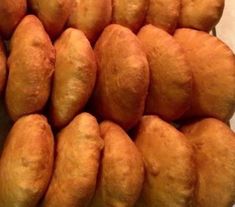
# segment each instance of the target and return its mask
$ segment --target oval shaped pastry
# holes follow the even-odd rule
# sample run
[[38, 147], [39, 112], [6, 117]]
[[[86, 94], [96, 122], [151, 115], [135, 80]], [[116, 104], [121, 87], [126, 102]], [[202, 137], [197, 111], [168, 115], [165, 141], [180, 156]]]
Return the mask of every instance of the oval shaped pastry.
[[222, 15], [224, 7], [225, 0], [208, 0], [198, 1], [186, 0], [182, 0], [182, 4], [181, 9], [179, 21], [179, 27], [186, 27], [193, 28], [198, 30], [207, 31], [207, 32], [211, 30], [219, 21]]
[[75, 5], [72, 10], [71, 14], [68, 21], [68, 26], [76, 28], [84, 32], [85, 34], [92, 44], [96, 41], [100, 34], [106, 26], [110, 23], [112, 15], [112, 1], [110, 0], [75, 0]]
[[146, 20], [146, 22], [164, 30], [170, 33], [173, 33], [177, 25], [179, 18], [180, 14], [181, 0], [149, 0], [149, 5]]
[[138, 34], [138, 37], [141, 41], [145, 49], [149, 63], [150, 73], [150, 84], [149, 91], [146, 104], [146, 112], [149, 114], [157, 114], [166, 120], [171, 121], [180, 118], [190, 106], [192, 87], [192, 73], [188, 64], [183, 50], [178, 43], [173, 37], [163, 30], [157, 28], [151, 25], [147, 25], [142, 28]]
[[196, 175], [193, 153], [194, 154], [192, 147], [184, 135], [173, 127], [156, 116], [144, 116], [142, 119], [138, 128], [135, 142], [138, 148], [144, 157], [145, 169], [145, 177], [144, 186], [137, 206], [152, 207], [158, 206], [165, 207], [186, 207], [191, 206]]
[[29, 115], [21, 118], [14, 124], [8, 135], [2, 154], [0, 164], [0, 207], [10, 207], [14, 206], [21, 207], [36, 207], [39, 201], [45, 192], [50, 180], [53, 168], [54, 154], [54, 138], [50, 127], [45, 117], [40, 115]]
[[28, 0], [30, 6], [32, 10], [38, 17], [42, 22], [45, 28], [45, 29], [51, 38], [54, 39], [59, 36], [63, 29], [65, 24], [68, 19], [72, 9], [73, 5], [73, 0]]
[[48, 190], [41, 206], [44, 207], [61, 207], [59, 206], [68, 207], [87, 207], [91, 200], [95, 191], [96, 183], [101, 151], [103, 148], [103, 141], [100, 137], [100, 133], [99, 126], [95, 118], [91, 115], [87, 113], [82, 113], [74, 118], [72, 122], [57, 135], [58, 142], [57, 147], [57, 155], [55, 163], [55, 170]]
[[227, 125], [220, 121], [212, 118], [207, 118], [189, 124], [185, 126], [181, 129], [182, 131], [194, 147], [195, 149], [196, 164], [198, 176], [195, 192], [194, 201], [194, 206], [213, 207], [216, 203], [216, 206], [225, 207], [229, 207], [234, 205], [235, 192], [235, 134]]
[[5, 39], [9, 39], [14, 31], [16, 27], [21, 20], [26, 14], [27, 8], [27, 1], [25, 0], [17, 0], [17, 2], [14, 0], [1, 0], [0, 5], [0, 33]]
[[4, 45], [2, 40], [0, 37], [0, 95], [1, 95], [4, 89], [6, 81], [7, 70], [6, 65], [6, 57]]
[[187, 59], [193, 74], [193, 82], [192, 105], [191, 109], [187, 112], [186, 116], [191, 117], [213, 117], [225, 121], [229, 120], [233, 114], [235, 109], [235, 57], [231, 49], [218, 39], [216, 37], [212, 36], [207, 33], [190, 29], [178, 29], [175, 34], [176, 39], [184, 49]]
[[81, 111], [87, 102], [91, 94], [95, 84], [97, 67], [95, 57], [91, 46], [89, 42], [85, 36], [82, 32], [76, 29], [68, 28], [55, 43], [56, 54], [56, 58], [55, 69], [52, 93], [51, 104], [51, 116], [53, 124], [57, 127], [62, 127], [66, 125], [73, 119], [75, 115]]
[[125, 26], [129, 28], [134, 32], [137, 32], [143, 24], [145, 19], [147, 7], [148, 7], [148, 1], [146, 0], [113, 0], [113, 11], [112, 22], [118, 24]]
[[95, 52], [98, 64], [98, 75], [95, 90], [91, 104], [92, 104], [92, 108], [98, 116], [104, 119], [112, 120], [120, 125], [125, 129], [129, 129], [135, 125], [141, 117], [144, 111], [145, 101], [149, 83], [149, 69], [147, 59], [139, 40], [129, 29], [119, 25], [114, 24], [107, 27], [97, 42], [95, 48]]
[[40, 21], [34, 15], [27, 15], [18, 26], [11, 40], [10, 49], [10, 55], [8, 61], [9, 73], [6, 91], [6, 104], [10, 117], [15, 120], [24, 115], [37, 112], [42, 110], [48, 99], [50, 92], [50, 88], [51, 78], [54, 71], [55, 51], [49, 37], [45, 31]]
[[135, 203], [138, 198], [141, 191], [144, 178], [144, 170], [142, 157], [137, 149], [135, 145], [125, 131], [116, 124], [109, 121], [105, 121], [100, 124], [101, 135], [104, 140], [105, 145], [99, 175], [99, 182], [98, 184], [95, 198], [93, 200], [91, 207], [102, 207], [106, 206], [119, 207], [132, 207]]

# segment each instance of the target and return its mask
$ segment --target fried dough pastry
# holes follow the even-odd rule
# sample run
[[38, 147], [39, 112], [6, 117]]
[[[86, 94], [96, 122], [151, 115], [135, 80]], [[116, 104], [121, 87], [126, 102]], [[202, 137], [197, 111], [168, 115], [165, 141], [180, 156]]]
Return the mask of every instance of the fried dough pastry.
[[220, 121], [212, 118], [207, 118], [187, 125], [182, 128], [183, 133], [184, 133], [194, 147], [195, 151], [196, 163], [198, 176], [198, 180], [196, 185], [194, 206], [211, 207], [217, 206], [222, 207], [230, 207], [234, 205], [235, 199], [235, 134], [227, 125]]
[[144, 116], [142, 119], [138, 128], [135, 143], [144, 157], [145, 169], [145, 178], [144, 185], [140, 199], [137, 206], [146, 207], [187, 207], [191, 206], [196, 174], [192, 147], [187, 140], [185, 136], [173, 127], [156, 116]]
[[5, 86], [7, 69], [6, 68], [6, 57], [4, 45], [1, 38], [0, 39], [0, 95], [1, 95]]
[[93, 200], [91, 207], [106, 207], [110, 206], [115, 207], [132, 207], [135, 203], [138, 198], [141, 191], [144, 178], [144, 170], [142, 157], [137, 149], [135, 145], [125, 131], [116, 124], [112, 122], [108, 121], [103, 121], [100, 126], [101, 131], [101, 135], [104, 140], [105, 146], [102, 159], [101, 164], [99, 179], [95, 198]]
[[51, 129], [45, 117], [40, 115], [29, 115], [21, 118], [15, 123], [8, 136], [2, 153], [0, 164], [0, 207], [11, 207], [15, 206], [20, 207], [35, 207], [45, 192], [47, 187], [53, 170], [54, 150], [54, 141]]
[[62, 127], [66, 125], [73, 119], [75, 115], [81, 111], [87, 102], [91, 94], [95, 84], [97, 67], [95, 58], [94, 53], [90, 44], [85, 35], [80, 31], [76, 29], [68, 28], [55, 43], [56, 55], [55, 71], [54, 76], [51, 105], [51, 116], [53, 124], [57, 127]]
[[145, 101], [149, 84], [149, 69], [147, 59], [140, 42], [136, 36], [127, 28], [116, 24], [112, 24], [106, 28], [97, 42], [95, 48], [95, 52], [98, 64], [98, 75], [95, 90], [91, 104], [93, 109], [97, 115], [103, 119], [112, 120], [120, 125], [125, 129], [129, 129], [135, 125], [141, 117], [144, 111]]
[[145, 19], [147, 9], [148, 5], [148, 1], [146, 0], [113, 0], [113, 11], [112, 22], [118, 24], [125, 26], [129, 28], [134, 32], [137, 32], [143, 24]]
[[112, 14], [112, 0], [75, 0], [75, 6], [74, 6], [71, 14], [68, 21], [68, 26], [76, 28], [84, 32], [85, 34], [92, 44], [95, 43], [96, 40], [105, 27], [111, 22]]
[[173, 37], [163, 30], [155, 27], [151, 25], [147, 25], [142, 28], [138, 34], [138, 37], [141, 41], [145, 49], [149, 63], [150, 73], [150, 84], [149, 91], [146, 104], [146, 112], [149, 114], [158, 114], [163, 118], [169, 121], [175, 120], [182, 116], [185, 112], [190, 106], [192, 87], [192, 73], [190, 68], [188, 64], [183, 50], [178, 43]]
[[182, 0], [149, 0], [149, 6], [146, 19], [146, 22], [164, 30], [170, 33], [173, 33], [177, 25], [180, 13], [181, 1]]
[[175, 34], [176, 39], [184, 49], [186, 56], [193, 74], [194, 82], [192, 100], [192, 106], [190, 110], [187, 114], [187, 116], [202, 117], [213, 117], [225, 121], [229, 120], [233, 114], [235, 109], [235, 57], [231, 49], [218, 39], [215, 37], [203, 32], [190, 29], [178, 29]]
[[181, 13], [180, 11], [179, 26], [182, 27], [186, 27], [193, 28], [198, 30], [209, 31], [218, 23], [222, 15], [224, 7], [225, 0], [202, 0], [204, 1], [197, 0], [191, 1], [193, 0], [182, 0]]
[[72, 122], [58, 134], [57, 155], [55, 163], [55, 170], [47, 193], [42, 203], [42, 207], [87, 207], [95, 191], [97, 177], [100, 157], [101, 151], [103, 147], [103, 141], [100, 137], [100, 133], [99, 126], [95, 118], [91, 115], [87, 113], [82, 113], [74, 118]]
[[68, 19], [72, 9], [74, 0], [28, 0], [30, 6], [33, 11], [38, 17], [42, 22], [45, 28], [45, 29], [51, 38], [54, 39], [59, 36], [63, 29], [65, 24]]
[[5, 39], [9, 39], [14, 31], [16, 27], [21, 20], [26, 14], [27, 6], [27, 1], [25, 0], [16, 0], [18, 1], [12, 0], [1, 0], [0, 3], [0, 33]]
[[55, 51], [51, 42], [40, 21], [34, 15], [28, 15], [21, 21], [12, 37], [10, 47], [11, 52], [8, 60], [9, 74], [6, 91], [6, 103], [10, 117], [15, 121], [20, 117], [24, 115], [41, 111], [46, 103], [50, 93], [50, 84], [52, 75], [54, 71]]

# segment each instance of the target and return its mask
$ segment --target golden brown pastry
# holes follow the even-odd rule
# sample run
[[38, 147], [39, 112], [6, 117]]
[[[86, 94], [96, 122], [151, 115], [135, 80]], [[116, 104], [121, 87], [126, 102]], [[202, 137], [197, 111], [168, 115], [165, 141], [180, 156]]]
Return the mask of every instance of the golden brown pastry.
[[146, 20], [146, 22], [164, 30], [170, 33], [173, 33], [177, 25], [180, 13], [181, 1], [182, 0], [149, 0], [149, 5]]
[[141, 152], [144, 158], [145, 168], [145, 178], [144, 185], [140, 199], [136, 206], [147, 207], [187, 207], [191, 206], [196, 174], [193, 154], [194, 154], [192, 146], [190, 145], [185, 136], [173, 127], [156, 116], [144, 116], [142, 119], [138, 128], [135, 142], [138, 148]]
[[134, 32], [137, 32], [143, 24], [145, 19], [147, 9], [148, 5], [148, 1], [146, 0], [113, 0], [113, 7], [112, 22], [118, 24], [125, 26], [129, 28]]
[[94, 53], [90, 44], [85, 35], [80, 31], [76, 29], [68, 28], [55, 43], [56, 54], [56, 58], [54, 78], [52, 94], [51, 107], [51, 116], [53, 124], [57, 127], [61, 127], [67, 125], [74, 117], [78, 113], [82, 110], [89, 98], [95, 85], [97, 67], [95, 58]]
[[109, 121], [105, 121], [100, 124], [101, 134], [104, 140], [105, 146], [101, 163], [100, 173], [99, 177], [99, 181], [95, 198], [93, 200], [91, 207], [133, 207], [141, 191], [144, 177], [144, 170], [142, 157], [137, 149], [135, 145], [130, 138], [125, 132], [124, 130], [114, 123]]
[[33, 11], [38, 17], [42, 22], [47, 32], [50, 36], [53, 40], [54, 39], [59, 36], [59, 35], [62, 31], [65, 24], [68, 19], [72, 9], [74, 0], [28, 0], [30, 6]]
[[179, 21], [179, 27], [186, 27], [193, 28], [198, 30], [209, 31], [218, 23], [222, 15], [224, 7], [225, 0], [208, 0], [198, 1], [186, 0], [182, 0], [182, 4], [181, 9]]
[[21, 21], [12, 37], [10, 47], [11, 52], [8, 60], [9, 74], [6, 91], [6, 103], [10, 117], [15, 120], [24, 115], [41, 111], [46, 103], [49, 96], [51, 79], [54, 70], [55, 52], [54, 48], [40, 21], [34, 15], [28, 15]]
[[175, 120], [182, 116], [185, 112], [190, 106], [191, 95], [192, 91], [192, 73], [190, 68], [188, 64], [183, 50], [178, 43], [173, 37], [163, 30], [158, 28], [151, 25], [147, 25], [142, 28], [138, 34], [138, 38], [140, 39], [145, 49], [149, 63], [150, 71], [150, 84], [148, 96], [146, 104], [146, 112], [149, 114], [158, 114], [163, 118], [169, 121]]
[[6, 57], [4, 45], [1, 38], [0, 39], [0, 95], [1, 95], [5, 86], [6, 78], [6, 72], [7, 74], [6, 67]]
[[99, 126], [95, 118], [91, 115], [87, 113], [82, 113], [74, 118], [72, 122], [58, 134], [57, 155], [55, 163], [55, 170], [47, 193], [42, 203], [42, 207], [87, 207], [95, 191], [97, 177], [100, 157], [101, 151], [103, 147], [103, 141], [100, 137], [100, 133]]
[[73, 6], [73, 9], [68, 21], [68, 26], [76, 28], [84, 32], [87, 37], [91, 42], [91, 43], [95, 43], [96, 40], [105, 27], [110, 23], [112, 16], [112, 0], [74, 0], [75, 2], [75, 6]]
[[25, 15], [26, 14], [27, 6], [27, 0], [16, 0], [18, 1], [12, 0], [1, 0], [0, 3], [0, 33], [5, 39], [9, 39], [14, 31], [17, 25]]
[[46, 118], [40, 115], [29, 115], [21, 118], [15, 123], [8, 136], [2, 153], [0, 164], [0, 207], [35, 207], [45, 192], [49, 182], [52, 173], [54, 156], [54, 141], [52, 132]]
[[218, 39], [217, 38], [206, 33], [190, 29], [180, 29], [176, 31], [175, 36], [176, 40], [180, 43], [184, 50], [191, 69], [193, 73], [193, 84], [192, 107], [186, 116], [207, 117], [213, 117], [225, 121], [229, 120], [233, 114], [235, 109], [235, 57], [231, 49]]
[[212, 118], [207, 118], [187, 125], [182, 128], [183, 133], [184, 133], [194, 147], [195, 151], [196, 163], [198, 176], [198, 180], [196, 185], [195, 194], [194, 206], [201, 207], [214, 207], [215, 205], [219, 207], [231, 207], [235, 202], [235, 134], [227, 125], [220, 121]]
[[114, 23], [106, 28], [97, 42], [95, 48], [95, 52], [98, 64], [98, 75], [95, 90], [91, 104], [92, 104], [93, 109], [98, 116], [104, 119], [112, 120], [120, 125], [125, 129], [129, 129], [135, 125], [141, 117], [143, 113], [149, 82], [149, 71], [147, 59], [139, 40], [129, 29]]

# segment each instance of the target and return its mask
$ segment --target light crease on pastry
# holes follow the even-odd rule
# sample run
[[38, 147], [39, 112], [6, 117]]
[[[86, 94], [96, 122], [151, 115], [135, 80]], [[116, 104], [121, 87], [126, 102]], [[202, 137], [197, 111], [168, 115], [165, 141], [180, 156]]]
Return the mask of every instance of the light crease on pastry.
[[224, 123], [220, 121], [213, 118], [207, 118], [201, 120], [190, 123], [182, 127], [182, 131], [188, 139], [193, 146], [195, 150], [196, 165], [198, 177], [197, 182], [195, 189], [194, 206], [207, 207], [214, 207], [215, 205], [219, 207], [232, 207], [235, 202], [235, 135], [233, 131]]
[[196, 179], [196, 172], [194, 158], [194, 152], [191, 145], [184, 135], [169, 124], [156, 116], [150, 115], [148, 116], [144, 116], [140, 122], [139, 126], [136, 133], [135, 142], [143, 156], [145, 167], [145, 177], [143, 189], [139, 200], [137, 203], [136, 207], [187, 207], [191, 206], [194, 193], [194, 187]]
[[137, 200], [139, 196], [141, 191], [144, 178], [144, 170], [143, 161], [142, 157], [134, 143], [122, 128], [116, 124], [109, 121], [105, 121], [100, 124], [101, 135], [104, 140], [104, 144], [105, 144], [101, 162], [101, 165], [99, 174], [97, 187], [96, 194], [92, 202], [91, 207], [133, 207]]
[[65, 30], [58, 40], [55, 43], [56, 54], [55, 71], [54, 75], [52, 92], [50, 112], [51, 112], [51, 119], [54, 126], [60, 128], [66, 125], [83, 109], [87, 102], [93, 90], [95, 84], [97, 67], [96, 65], [96, 61], [93, 50], [89, 42], [84, 34], [80, 31], [76, 29], [70, 28]]
[[35, 114], [22, 117], [14, 124], [7, 137], [5, 143], [1, 157], [0, 164], [0, 207], [37, 207], [38, 203], [43, 196], [48, 186], [52, 174], [54, 157], [54, 138], [50, 127], [45, 116]]
[[103, 141], [100, 136], [100, 129], [95, 117], [87, 113], [81, 113], [73, 119], [71, 123], [59, 132], [57, 136], [56, 158], [53, 176], [47, 192], [42, 202], [41, 207], [88, 207], [91, 200], [95, 192], [98, 171], [100, 160], [101, 152], [103, 148]]
[[76, 28], [84, 32], [85, 34], [92, 44], [94, 44], [100, 34], [107, 25], [111, 22], [112, 16], [112, 0], [74, 0], [75, 4], [70, 15], [68, 22], [68, 26]]
[[182, 0], [182, 4], [180, 14], [179, 23], [179, 27], [186, 28], [192, 28], [208, 32], [209, 31], [218, 23], [223, 13], [224, 8], [225, 0], [202, 0], [204, 1], [198, 0]]
[[213, 117], [227, 122], [233, 115], [235, 108], [235, 57], [232, 50], [227, 45], [217, 38], [205, 32], [189, 29], [178, 29], [173, 37], [180, 43], [184, 50], [193, 75], [193, 88], [191, 109], [186, 113], [185, 117]]
[[147, 54], [148, 62], [149, 60], [150, 76], [150, 84], [149, 91], [146, 103], [146, 108], [145, 110], [147, 114], [156, 114], [160, 116], [164, 119], [168, 121], [176, 120], [181, 117], [190, 106], [191, 97], [192, 93], [192, 73], [188, 63], [186, 59], [185, 54], [183, 50], [179, 44], [173, 37], [163, 30], [151, 25], [143, 26], [137, 36], [141, 41]]
[[127, 28], [116, 24], [112, 24], [106, 28], [98, 40], [95, 46], [95, 54], [97, 58], [98, 70], [98, 75], [96, 84], [92, 99], [91, 100], [91, 108], [99, 118], [104, 119], [111, 120], [122, 126], [125, 129], [131, 129], [138, 121], [144, 112], [145, 102], [149, 85], [149, 68], [146, 55], [138, 38]]
[[14, 33], [10, 43], [10, 54], [8, 61], [9, 72], [6, 90], [6, 104], [10, 117], [15, 121], [21, 116], [38, 112], [43, 109], [49, 97], [51, 84], [51, 79], [54, 71], [55, 57], [55, 50], [48, 35], [44, 29], [42, 24], [36, 16], [32, 15], [28, 15], [21, 21]]

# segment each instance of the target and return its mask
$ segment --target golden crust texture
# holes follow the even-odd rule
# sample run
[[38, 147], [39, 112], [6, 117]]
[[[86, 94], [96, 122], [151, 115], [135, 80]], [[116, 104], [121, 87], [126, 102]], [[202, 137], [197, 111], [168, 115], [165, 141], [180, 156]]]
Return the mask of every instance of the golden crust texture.
[[29, 115], [21, 118], [15, 123], [8, 136], [2, 154], [0, 164], [0, 207], [10, 207], [14, 206], [21, 207], [36, 207], [46, 190], [53, 170], [54, 150], [54, 141], [51, 129], [44, 116], [36, 115]]
[[75, 115], [81, 111], [87, 102], [91, 94], [95, 84], [97, 67], [95, 58], [94, 53], [91, 46], [89, 42], [85, 36], [82, 32], [76, 29], [68, 28], [55, 43], [56, 55], [55, 71], [54, 76], [51, 105], [51, 115], [53, 124], [57, 127], [62, 127], [66, 125], [73, 119]]
[[51, 38], [54, 39], [59, 36], [63, 29], [65, 24], [68, 19], [72, 9], [73, 5], [73, 0], [28, 0], [30, 6], [33, 11], [38, 17], [42, 22], [45, 28], [45, 29]]
[[94, 117], [87, 113], [82, 113], [74, 118], [72, 122], [58, 134], [57, 155], [55, 163], [55, 170], [47, 193], [43, 201], [41, 206], [46, 207], [87, 207], [95, 191], [96, 183], [101, 151], [103, 148], [103, 141], [100, 137], [99, 125]]
[[146, 104], [146, 112], [149, 114], [157, 114], [166, 120], [171, 121], [180, 118], [190, 106], [192, 87], [192, 73], [188, 63], [187, 63], [185, 55], [183, 50], [176, 40], [170, 35], [166, 32], [151, 25], [147, 25], [142, 28], [138, 34], [138, 37], [141, 41], [145, 49], [149, 63], [150, 73], [150, 84], [149, 91]]
[[202, 0], [204, 1], [197, 0], [191, 1], [193, 0], [182, 0], [182, 4], [181, 9], [179, 21], [179, 27], [186, 27], [193, 28], [198, 30], [207, 31], [207, 32], [211, 30], [219, 21], [222, 15], [224, 7], [225, 0]]
[[148, 5], [148, 1], [146, 0], [113, 0], [113, 11], [112, 22], [118, 24], [125, 26], [129, 28], [134, 32], [137, 32], [144, 23], [145, 18]]
[[17, 0], [17, 2], [14, 0], [1, 0], [0, 5], [0, 33], [4, 38], [9, 39], [14, 31], [17, 25], [26, 14], [27, 6], [27, 1], [25, 0]]
[[195, 197], [194, 206], [196, 207], [200, 206], [205, 207], [214, 207], [215, 205], [221, 207], [230, 207], [234, 205], [235, 199], [235, 134], [227, 125], [220, 121], [212, 118], [207, 118], [187, 125], [182, 128], [183, 133], [184, 133], [194, 147], [195, 149], [196, 165], [197, 167], [198, 179], [195, 191]]
[[6, 103], [10, 117], [15, 120], [24, 115], [41, 111], [46, 103], [50, 93], [50, 84], [52, 75], [54, 71], [55, 53], [54, 48], [40, 21], [34, 15], [28, 15], [21, 21], [12, 37], [10, 47], [11, 52], [8, 60], [9, 74], [6, 91]]
[[164, 30], [170, 33], [173, 33], [177, 25], [180, 13], [181, 1], [182, 0], [149, 0], [149, 6], [146, 19], [146, 22]]
[[235, 109], [235, 58], [233, 53], [229, 47], [215, 37], [203, 32], [190, 29], [178, 29], [175, 34], [176, 39], [184, 49], [186, 56], [193, 74], [194, 82], [193, 80], [193, 85], [192, 106], [190, 110], [187, 114], [187, 116], [205, 117], [213, 117], [225, 121], [229, 120], [233, 114]]
[[141, 191], [144, 177], [144, 170], [142, 157], [137, 149], [135, 145], [130, 138], [125, 132], [122, 128], [112, 122], [108, 121], [103, 121], [100, 126], [101, 131], [101, 135], [104, 140], [105, 145], [103, 154], [99, 176], [99, 179], [95, 198], [93, 200], [91, 207], [102, 207], [106, 206], [119, 207], [132, 207], [135, 203], [138, 198]]
[[4, 89], [5, 85], [7, 72], [6, 65], [6, 57], [4, 45], [1, 38], [0, 39], [0, 95], [1, 95]]
[[91, 43], [95, 43], [96, 40], [105, 27], [110, 23], [112, 16], [112, 0], [75, 0], [75, 6], [74, 6], [71, 14], [68, 21], [68, 26], [76, 28], [84, 32], [87, 37], [91, 42]]
[[98, 74], [97, 81], [93, 98], [91, 103], [96, 114], [103, 119], [112, 120], [120, 125], [125, 129], [129, 129], [135, 125], [141, 117], [144, 111], [145, 101], [149, 84], [149, 69], [147, 59], [140, 42], [136, 36], [127, 28], [116, 24], [114, 24], [107, 27], [97, 42], [95, 48], [95, 53], [97, 58], [98, 68]]
[[164, 207], [187, 207], [191, 206], [196, 175], [193, 153], [193, 149], [183, 134], [178, 131], [173, 127], [156, 116], [144, 116], [141, 121], [138, 129], [135, 142], [143, 156], [145, 165], [145, 179], [141, 197], [137, 205], [143, 207], [155, 207], [159, 206]]

